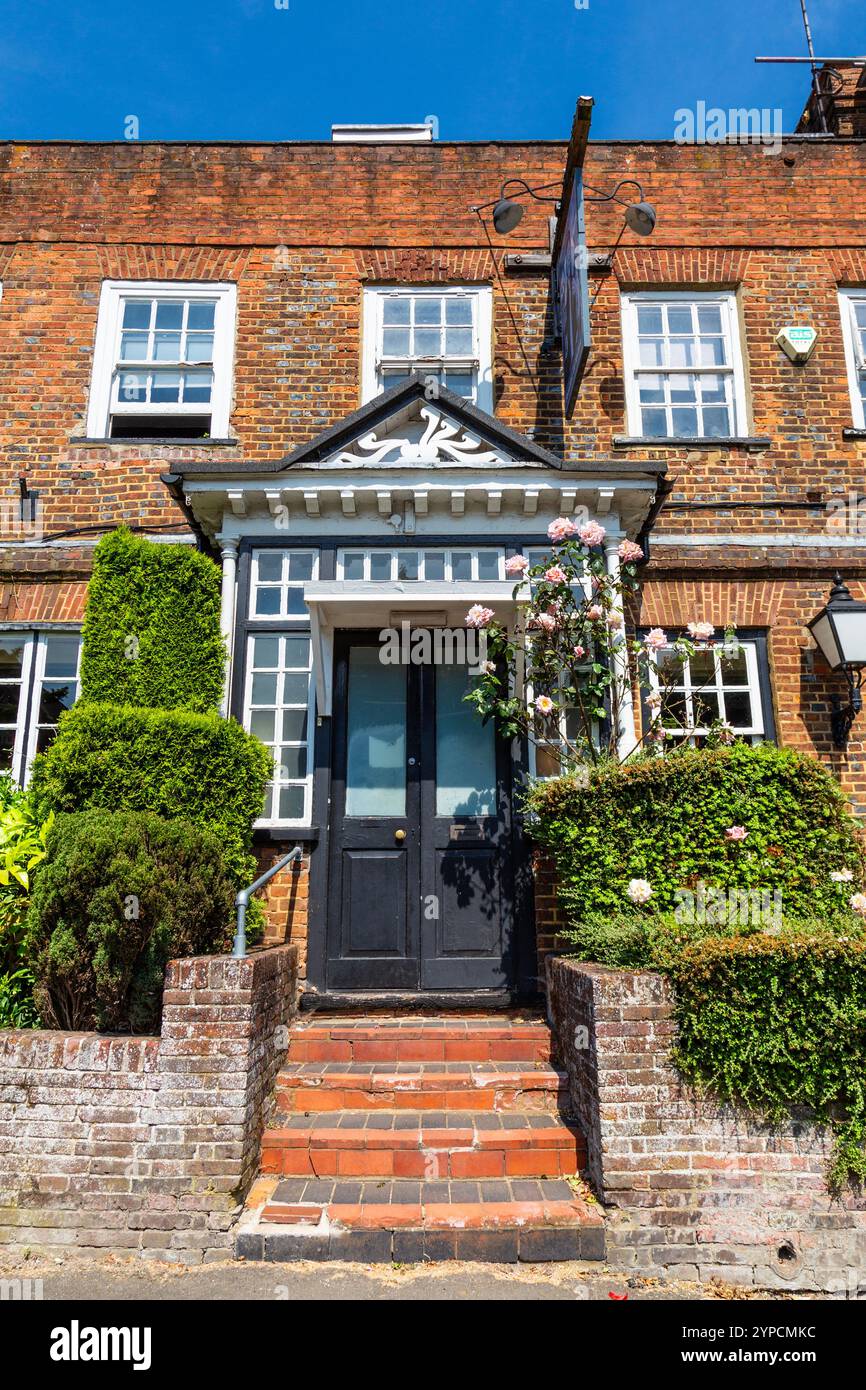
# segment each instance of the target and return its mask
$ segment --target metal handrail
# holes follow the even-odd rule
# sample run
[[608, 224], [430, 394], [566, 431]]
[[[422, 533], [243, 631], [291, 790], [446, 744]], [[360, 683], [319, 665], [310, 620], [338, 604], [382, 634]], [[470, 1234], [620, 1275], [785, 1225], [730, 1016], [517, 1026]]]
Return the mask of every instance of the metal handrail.
[[277, 862], [252, 884], [238, 892], [236, 896], [236, 930], [232, 955], [233, 959], [242, 959], [246, 957], [246, 936], [245, 932], [246, 912], [252, 895], [263, 886], [290, 862], [302, 859], [302, 848], [298, 844], [292, 851]]

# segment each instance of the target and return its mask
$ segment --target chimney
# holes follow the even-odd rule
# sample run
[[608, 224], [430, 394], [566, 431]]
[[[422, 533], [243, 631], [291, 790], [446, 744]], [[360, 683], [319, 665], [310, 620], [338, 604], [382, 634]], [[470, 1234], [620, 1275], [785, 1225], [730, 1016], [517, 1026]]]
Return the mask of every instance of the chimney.
[[[826, 133], [833, 136], [866, 138], [866, 59], [861, 58], [822, 64], [818, 72], [819, 98], [813, 90], [796, 129], [797, 133], [818, 135]], [[826, 128], [821, 118], [822, 109], [826, 120]]]

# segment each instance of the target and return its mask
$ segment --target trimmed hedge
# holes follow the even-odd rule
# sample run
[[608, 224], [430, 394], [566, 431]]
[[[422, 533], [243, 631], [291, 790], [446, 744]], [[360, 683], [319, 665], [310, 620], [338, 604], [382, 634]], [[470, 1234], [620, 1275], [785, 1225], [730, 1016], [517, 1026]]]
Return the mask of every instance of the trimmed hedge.
[[225, 667], [225, 645], [220, 630], [220, 573], [213, 561], [190, 546], [150, 542], [122, 528], [106, 536], [96, 547], [84, 621], [81, 669], [81, 700], [159, 708], [183, 707], [203, 712], [216, 709], [221, 699]]
[[31, 791], [39, 814], [80, 812], [93, 809], [147, 811], [169, 819], [184, 818], [219, 835], [230, 871], [239, 887], [255, 878], [251, 849], [253, 821], [261, 814], [265, 787], [273, 768], [268, 750], [234, 720], [224, 720], [219, 715], [81, 702], [62, 716], [58, 739], [35, 761]]
[[[592, 772], [587, 786], [565, 778], [533, 786], [527, 800], [530, 834], [551, 852], [557, 868], [560, 897], [572, 924], [629, 912], [628, 886], [631, 879], [647, 879], [653, 888], [652, 909], [664, 913], [677, 907], [677, 890], [694, 889], [702, 882], [720, 889], [751, 888], [781, 893], [782, 909], [787, 919], [837, 913], [863, 879], [863, 864], [856, 823], [835, 780], [815, 759], [769, 744], [753, 747], [742, 743], [714, 750], [691, 750]], [[832, 871], [848, 868], [854, 877], [847, 891], [829, 878]], [[749, 836], [741, 843], [727, 842], [724, 831], [736, 824], [745, 827]]]
[[44, 1024], [62, 1029], [149, 1032], [159, 1031], [165, 968], [171, 958], [227, 951], [230, 943], [234, 888], [224, 866], [221, 839], [180, 819], [168, 821], [152, 814], [93, 812], [58, 817], [48, 835], [48, 854], [36, 877], [27, 922], [26, 950], [35, 981], [34, 995]]
[[866, 1065], [866, 940], [815, 935], [712, 938], [688, 947], [669, 963], [668, 971], [674, 983], [679, 1031], [675, 1062], [682, 1075], [720, 1099], [748, 1105], [779, 1120], [793, 1104], [811, 1106], [818, 1120], [833, 1126], [837, 1151], [828, 1180], [836, 1189], [849, 1177], [866, 1180]]

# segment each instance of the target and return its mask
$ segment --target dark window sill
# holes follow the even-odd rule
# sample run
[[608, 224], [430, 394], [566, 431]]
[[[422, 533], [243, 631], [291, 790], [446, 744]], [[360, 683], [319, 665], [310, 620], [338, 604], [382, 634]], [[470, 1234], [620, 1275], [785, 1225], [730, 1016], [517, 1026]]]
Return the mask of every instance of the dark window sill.
[[309, 843], [317, 843], [320, 837], [319, 827], [315, 826], [292, 827], [271, 826], [256, 828], [253, 833], [254, 845]]
[[143, 437], [79, 437], [71, 436], [70, 443], [80, 446], [132, 446], [139, 448], [143, 446], [154, 445], [161, 447], [171, 446], [188, 448], [237, 447], [239, 443], [238, 439], [226, 438], [220, 439], [191, 437], [187, 438], [170, 437], [162, 438], [149, 436]]
[[625, 449], [638, 447], [708, 449], [721, 448], [745, 448], [751, 450], [764, 450], [770, 448], [772, 443], [771, 438], [758, 436], [729, 437], [647, 437], [613, 436], [613, 447]]
[[866, 428], [861, 428], [849, 427], [844, 429], [843, 430], [843, 438], [848, 439], [866, 439]]

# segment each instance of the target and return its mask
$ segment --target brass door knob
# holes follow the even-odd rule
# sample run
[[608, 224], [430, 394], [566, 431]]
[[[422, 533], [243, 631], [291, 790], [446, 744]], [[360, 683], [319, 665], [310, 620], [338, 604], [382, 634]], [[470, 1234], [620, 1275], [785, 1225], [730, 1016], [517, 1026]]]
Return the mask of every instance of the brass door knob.
[[405, 840], [406, 836], [406, 831], [403, 829], [399, 829], [395, 831], [395, 840], [401, 843]]

